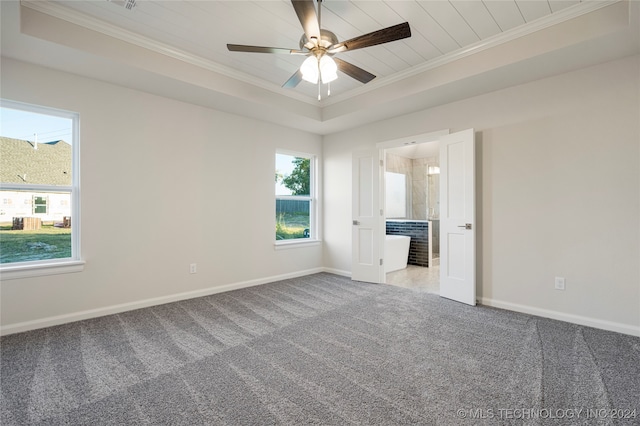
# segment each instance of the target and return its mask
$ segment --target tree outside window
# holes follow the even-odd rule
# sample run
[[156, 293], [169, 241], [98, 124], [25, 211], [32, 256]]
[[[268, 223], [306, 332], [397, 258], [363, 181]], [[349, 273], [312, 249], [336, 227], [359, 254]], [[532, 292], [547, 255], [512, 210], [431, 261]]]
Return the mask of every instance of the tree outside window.
[[275, 175], [276, 185], [276, 241], [314, 238], [315, 231], [314, 226], [313, 169], [312, 157], [302, 154], [293, 155], [282, 153], [276, 153], [276, 171]]

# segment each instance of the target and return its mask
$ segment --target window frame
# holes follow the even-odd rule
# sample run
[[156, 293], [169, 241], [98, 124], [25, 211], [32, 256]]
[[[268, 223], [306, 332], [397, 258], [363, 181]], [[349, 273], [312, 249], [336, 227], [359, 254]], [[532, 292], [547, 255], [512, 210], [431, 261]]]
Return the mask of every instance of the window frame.
[[[69, 119], [71, 120], [72, 140], [71, 146], [72, 166], [72, 180], [71, 185], [44, 185], [40, 184], [0, 183], [0, 190], [28, 191], [36, 195], [44, 193], [69, 193], [71, 202], [71, 256], [66, 258], [38, 260], [0, 264], [0, 279], [5, 280], [78, 272], [82, 271], [85, 263], [81, 258], [80, 235], [80, 122], [79, 113], [50, 107], [31, 104], [0, 98], [0, 108], [6, 108]], [[31, 209], [36, 209], [34, 204]]]
[[[275, 159], [278, 154], [308, 159], [310, 160], [309, 172], [310, 176], [309, 195], [279, 195], [274, 193], [274, 214], [277, 200], [292, 200], [309, 201], [309, 232], [310, 236], [307, 238], [300, 238], [281, 240], [274, 240], [274, 248], [277, 250], [317, 245], [320, 244], [318, 222], [317, 174], [317, 156], [311, 153], [281, 149], [276, 149], [274, 156], [274, 171], [276, 170], [275, 163]], [[277, 223], [277, 219], [274, 215], [273, 228], [274, 230]]]

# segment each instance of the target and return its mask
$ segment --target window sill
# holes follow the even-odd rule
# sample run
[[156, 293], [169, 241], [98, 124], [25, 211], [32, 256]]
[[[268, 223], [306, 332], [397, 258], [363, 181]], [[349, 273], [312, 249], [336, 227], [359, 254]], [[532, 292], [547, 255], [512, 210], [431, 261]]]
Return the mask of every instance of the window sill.
[[54, 262], [23, 265], [5, 266], [0, 269], [0, 280], [4, 281], [7, 280], [62, 274], [81, 272], [84, 269], [85, 261], [79, 260], [66, 260], [64, 261]]
[[274, 243], [274, 250], [283, 250], [288, 249], [310, 247], [322, 245], [320, 240], [284, 240], [282, 241], [278, 241]]

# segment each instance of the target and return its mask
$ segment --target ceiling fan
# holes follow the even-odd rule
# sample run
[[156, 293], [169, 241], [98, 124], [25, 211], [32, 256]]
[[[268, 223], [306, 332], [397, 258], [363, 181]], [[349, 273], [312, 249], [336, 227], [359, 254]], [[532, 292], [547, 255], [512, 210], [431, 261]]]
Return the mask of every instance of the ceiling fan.
[[232, 44], [227, 44], [228, 51], [299, 55], [308, 57], [297, 71], [283, 84], [283, 88], [294, 88], [303, 80], [313, 83], [318, 85], [318, 100], [321, 99], [320, 91], [321, 83], [327, 84], [336, 79], [338, 70], [359, 81], [366, 84], [376, 77], [367, 71], [341, 59], [333, 57], [335, 54], [390, 42], [410, 37], [411, 31], [408, 22], [392, 26], [353, 38], [343, 42], [339, 42], [335, 34], [325, 29], [321, 29], [321, 6], [322, 0], [318, 0], [318, 9], [317, 14], [313, 0], [290, 0], [303, 28], [304, 32], [300, 40], [300, 49], [293, 49]]

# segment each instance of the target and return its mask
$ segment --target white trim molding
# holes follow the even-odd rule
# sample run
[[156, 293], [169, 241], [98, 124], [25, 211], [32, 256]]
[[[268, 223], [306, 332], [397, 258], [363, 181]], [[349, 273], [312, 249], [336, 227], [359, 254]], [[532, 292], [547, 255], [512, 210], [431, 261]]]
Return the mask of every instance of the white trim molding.
[[[280, 275], [228, 284], [194, 291], [175, 294], [94, 309], [18, 323], [0, 326], [0, 335], [7, 335], [99, 317], [184, 300], [240, 289], [323, 272], [330, 273], [350, 278], [352, 272], [325, 267], [319, 267]], [[478, 301], [482, 305], [558, 320], [575, 324], [607, 330], [640, 337], [640, 326], [635, 326], [576, 315], [486, 298], [482, 298]]]
[[12, 324], [0, 326], [0, 335], [7, 335], [53, 326], [114, 314], [179, 301], [260, 285], [269, 283], [313, 274], [321, 272], [325, 272], [324, 268], [316, 268], [307, 270], [299, 271], [286, 274], [251, 280], [217, 286], [199, 290], [146, 299], [137, 301], [60, 315]]
[[320, 240], [310, 239], [294, 239], [290, 240], [277, 240], [274, 244], [274, 250], [283, 250], [290, 249], [311, 247], [320, 246], [323, 242]]
[[446, 54], [388, 77], [375, 79], [372, 83], [351, 90], [343, 94], [326, 98], [320, 102], [298, 92], [282, 90], [280, 86], [276, 85], [194, 54], [146, 37], [56, 3], [36, 0], [22, 0], [21, 4], [26, 7], [123, 41], [173, 58], [238, 80], [311, 105], [329, 106], [398, 81], [453, 62], [474, 54], [517, 39], [560, 23], [582, 16], [623, 0], [600, 0], [584, 1], [573, 6], [540, 18], [525, 25], [505, 31], [471, 45]]
[[367, 85], [361, 86], [339, 95], [323, 99], [322, 106], [328, 106], [402, 80], [454, 62], [475, 54], [492, 48], [518, 39], [553, 26], [590, 13], [624, 0], [594, 0], [592, 1], [584, 2], [540, 18], [525, 25], [516, 27], [479, 41], [469, 46], [450, 52], [418, 65], [384, 78], [376, 79]]
[[35, 264], [33, 263], [14, 264], [10, 266], [3, 266], [0, 270], [0, 281], [52, 275], [64, 274], [82, 272], [84, 269], [85, 261], [81, 260], [64, 260], [62, 261], [43, 261]]
[[352, 274], [350, 271], [340, 270], [332, 268], [325, 268], [327, 267], [323, 268], [323, 271], [329, 273], [342, 276], [349, 278], [351, 278]]
[[178, 60], [258, 87], [312, 105], [317, 105], [317, 101], [297, 92], [281, 90], [280, 86], [239, 71], [186, 51], [149, 38], [77, 11], [56, 3], [37, 0], [21, 0], [21, 5], [37, 11], [82, 27], [154, 52], [159, 53]]
[[620, 333], [640, 337], [640, 326], [636, 326], [577, 315], [525, 305], [517, 304], [489, 298], [480, 298], [479, 303], [483, 305], [542, 317], [571, 323]]

